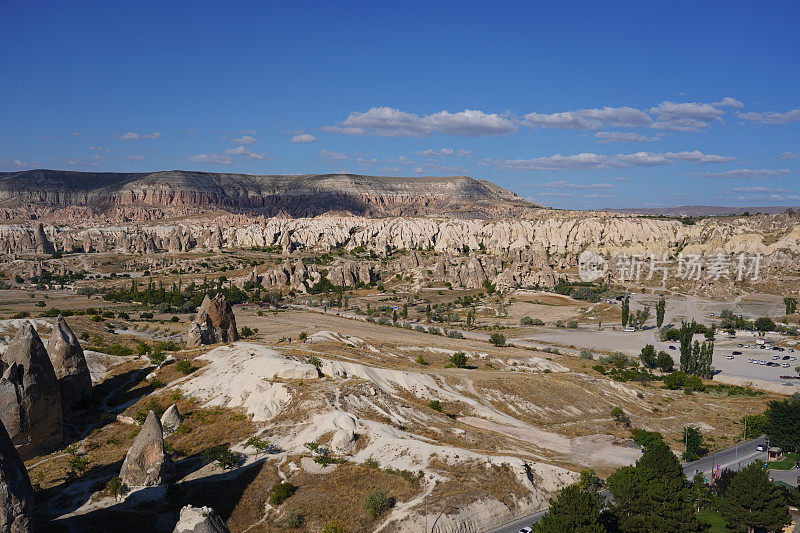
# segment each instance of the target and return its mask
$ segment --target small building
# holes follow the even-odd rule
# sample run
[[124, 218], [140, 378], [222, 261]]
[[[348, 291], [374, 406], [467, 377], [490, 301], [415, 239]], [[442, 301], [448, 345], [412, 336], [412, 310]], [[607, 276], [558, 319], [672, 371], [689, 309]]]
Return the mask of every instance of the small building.
[[782, 459], [784, 455], [782, 448], [778, 447], [770, 447], [768, 450], [768, 461], [777, 461]]

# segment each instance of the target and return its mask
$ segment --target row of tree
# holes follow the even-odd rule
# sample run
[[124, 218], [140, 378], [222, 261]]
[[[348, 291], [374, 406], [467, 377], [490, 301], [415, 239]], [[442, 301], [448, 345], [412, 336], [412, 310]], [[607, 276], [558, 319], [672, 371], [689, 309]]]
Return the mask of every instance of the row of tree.
[[713, 356], [714, 346], [713, 342], [705, 342], [693, 341], [693, 337], [696, 330], [696, 322], [690, 323], [683, 322], [679, 331], [680, 351], [680, 370], [693, 375], [708, 379], [712, 378], [712, 372], [711, 365]]
[[[591, 472], [581, 473], [580, 483], [563, 488], [556, 498], [550, 499], [550, 509], [533, 529], [539, 533], [586, 532], [596, 533], [611, 532], [704, 532], [708, 526], [700, 519], [698, 511], [717, 511], [730, 526], [736, 529], [778, 531], [791, 522], [786, 494], [770, 482], [762, 463], [756, 461], [738, 473], [726, 472], [725, 485], [712, 492], [700, 473], [695, 478], [691, 486], [687, 485], [682, 467], [677, 458], [662, 440], [654, 440], [634, 466], [623, 467], [609, 477], [606, 484], [611, 497], [610, 504], [599, 490], [600, 480]], [[795, 500], [798, 494], [791, 493]]]
[[[642, 309], [631, 312], [630, 305], [630, 297], [626, 296], [622, 301], [621, 310], [621, 314], [622, 326], [625, 327], [629, 325], [636, 328], [641, 328], [651, 315], [649, 306], [644, 306]], [[657, 327], [661, 327], [665, 319], [666, 301], [662, 296], [655, 306], [656, 314], [656, 319]]]

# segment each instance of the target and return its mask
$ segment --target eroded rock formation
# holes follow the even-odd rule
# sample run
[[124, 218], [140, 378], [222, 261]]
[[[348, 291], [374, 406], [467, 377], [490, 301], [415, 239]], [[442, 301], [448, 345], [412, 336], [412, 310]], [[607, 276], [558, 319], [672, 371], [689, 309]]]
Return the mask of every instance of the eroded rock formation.
[[59, 317], [53, 328], [47, 347], [47, 351], [53, 366], [58, 381], [63, 409], [67, 413], [82, 400], [90, 395], [92, 386], [91, 377], [82, 348], [78, 340], [63, 317]]
[[180, 512], [180, 518], [172, 533], [229, 533], [229, 529], [213, 509], [208, 507], [194, 507], [190, 505], [185, 505]]
[[140, 431], [126, 455], [120, 471], [120, 477], [127, 486], [132, 488], [147, 486], [155, 486], [164, 483], [172, 471], [172, 462], [164, 450], [162, 426], [158, 418], [153, 411], [149, 411]]
[[0, 533], [28, 533], [34, 531], [33, 516], [33, 491], [27, 471], [4, 426], [0, 422]]
[[162, 429], [164, 436], [168, 436], [175, 432], [183, 421], [183, 418], [178, 409], [176, 404], [172, 404], [164, 413], [161, 418]]
[[199, 309], [196, 317], [190, 326], [187, 336], [187, 347], [191, 348], [203, 345], [225, 342], [232, 342], [238, 340], [238, 332], [236, 327], [235, 316], [230, 305], [223, 294], [217, 294], [213, 299], [206, 295]]
[[38, 334], [32, 324], [26, 322], [19, 328], [12, 341], [0, 359], [0, 420], [5, 426], [13, 443], [17, 448], [21, 457], [26, 459], [38, 454], [50, 452], [61, 444], [63, 433], [62, 406], [59, 385], [54, 369], [46, 350]]

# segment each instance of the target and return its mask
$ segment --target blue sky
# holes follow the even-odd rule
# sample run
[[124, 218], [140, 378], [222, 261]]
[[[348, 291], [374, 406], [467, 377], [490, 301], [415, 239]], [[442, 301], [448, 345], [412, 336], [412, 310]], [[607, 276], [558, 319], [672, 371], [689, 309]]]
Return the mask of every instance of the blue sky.
[[179, 169], [256, 173], [322, 173], [342, 171], [398, 176], [463, 174], [489, 180], [545, 205], [573, 208], [703, 205], [800, 205], [800, 2], [783, 2], [280, 2], [49, 2], [0, 0], [0, 56], [4, 79], [0, 86], [0, 171], [33, 168], [124, 171]]

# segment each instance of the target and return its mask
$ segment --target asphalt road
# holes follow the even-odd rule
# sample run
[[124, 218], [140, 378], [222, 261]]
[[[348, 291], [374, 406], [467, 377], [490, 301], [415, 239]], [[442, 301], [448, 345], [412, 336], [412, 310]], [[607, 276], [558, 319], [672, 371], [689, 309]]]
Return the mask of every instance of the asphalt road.
[[766, 436], [761, 436], [759, 438], [741, 443], [733, 447], [711, 454], [691, 463], [684, 464], [684, 471], [687, 479], [691, 480], [695, 474], [695, 470], [702, 472], [708, 481], [714, 468], [719, 464], [721, 469], [727, 468], [732, 470], [737, 471], [756, 459], [767, 461], [767, 451], [763, 452], [756, 450], [756, 446], [760, 444], [766, 445]]
[[[762, 436], [756, 439], [744, 442], [730, 448], [716, 452], [691, 463], [684, 464], [684, 471], [687, 479], [692, 480], [695, 470], [702, 472], [708, 480], [717, 464], [723, 469], [727, 468], [737, 471], [756, 459], [767, 460], [767, 452], [756, 451], [756, 446], [760, 444], [766, 444], [766, 437]], [[517, 533], [523, 528], [539, 521], [548, 509], [543, 509], [532, 514], [522, 517], [485, 533]], [[604, 496], [609, 499], [610, 495], [607, 491], [603, 491]]]

